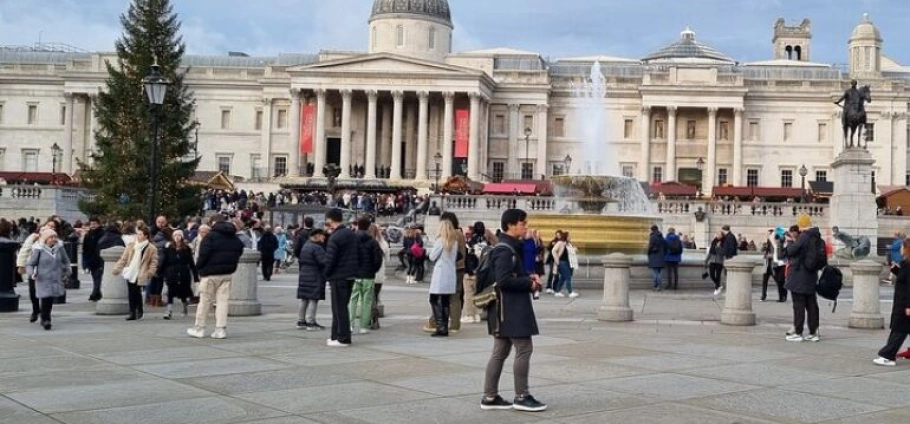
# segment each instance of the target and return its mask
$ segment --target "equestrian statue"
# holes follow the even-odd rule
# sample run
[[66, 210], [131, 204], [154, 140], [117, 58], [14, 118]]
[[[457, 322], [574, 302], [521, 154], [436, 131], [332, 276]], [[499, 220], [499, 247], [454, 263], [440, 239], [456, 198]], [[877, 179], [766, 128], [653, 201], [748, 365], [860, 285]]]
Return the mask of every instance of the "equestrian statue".
[[[864, 139], [861, 137], [867, 123], [865, 107], [865, 103], [871, 103], [871, 90], [869, 85], [865, 85], [857, 90], [857, 80], [851, 80], [851, 87], [834, 103], [839, 106], [843, 101], [842, 121], [844, 137], [844, 148], [854, 148], [854, 134], [856, 137], [856, 147], [860, 148], [860, 141]], [[866, 148], [868, 144], [867, 140], [862, 147]]]
[[847, 233], [840, 231], [838, 227], [836, 226], [832, 228], [833, 237], [843, 243], [844, 247], [834, 252], [834, 256], [843, 259], [861, 259], [867, 257], [871, 252], [871, 242], [869, 238], [865, 236], [854, 237]]

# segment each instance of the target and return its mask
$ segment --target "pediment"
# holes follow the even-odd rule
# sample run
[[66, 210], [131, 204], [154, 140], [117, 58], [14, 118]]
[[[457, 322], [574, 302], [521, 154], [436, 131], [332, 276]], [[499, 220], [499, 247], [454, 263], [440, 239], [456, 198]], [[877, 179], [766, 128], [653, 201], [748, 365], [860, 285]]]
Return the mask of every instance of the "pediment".
[[463, 76], [470, 75], [481, 75], [482, 71], [459, 67], [441, 63], [422, 60], [403, 56], [388, 54], [369, 54], [308, 65], [294, 67], [288, 70], [291, 73], [361, 73], [373, 75], [386, 73], [395, 74], [423, 74]]

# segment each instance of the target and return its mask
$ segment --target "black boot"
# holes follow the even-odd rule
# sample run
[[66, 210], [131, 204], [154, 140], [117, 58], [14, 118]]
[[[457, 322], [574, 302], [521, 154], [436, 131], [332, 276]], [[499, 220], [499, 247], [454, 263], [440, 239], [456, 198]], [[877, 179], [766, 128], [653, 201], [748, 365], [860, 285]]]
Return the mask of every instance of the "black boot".
[[434, 337], [447, 337], [449, 333], [448, 332], [449, 317], [448, 316], [449, 307], [447, 306], [434, 305], [433, 307], [434, 315], [436, 323], [436, 331], [431, 335]]
[[129, 316], [124, 320], [128, 321], [132, 321], [137, 319], [137, 316], [135, 310], [131, 310]]
[[31, 316], [30, 317], [30, 323], [33, 323], [37, 321], [39, 316], [39, 313], [37, 312], [32, 312]]

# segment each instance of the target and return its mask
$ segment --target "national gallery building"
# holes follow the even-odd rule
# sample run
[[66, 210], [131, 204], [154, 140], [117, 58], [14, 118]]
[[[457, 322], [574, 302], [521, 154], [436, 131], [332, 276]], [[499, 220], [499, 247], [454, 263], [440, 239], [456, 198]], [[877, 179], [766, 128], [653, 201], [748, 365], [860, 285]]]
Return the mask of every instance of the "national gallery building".
[[[707, 194], [716, 186], [800, 188], [803, 170], [805, 182], [832, 181], [830, 164], [843, 148], [840, 107], [834, 104], [855, 79], [871, 88], [873, 103], [865, 105], [871, 126], [869, 148], [876, 160], [872, 185], [903, 185], [908, 183], [908, 114], [910, 69], [890, 60], [882, 49], [883, 37], [868, 16], [860, 16], [849, 40], [824, 40], [845, 45], [846, 67], [812, 62], [812, 36], [808, 19], [795, 26], [778, 19], [769, 32], [768, 60], [743, 64], [702, 42], [687, 27], [673, 43], [637, 58], [598, 56], [546, 60], [540, 54], [506, 48], [452, 52], [452, 39], [456, 34], [447, 0], [374, 0], [365, 52], [323, 51], [313, 54], [282, 54], [276, 57], [250, 57], [239, 52], [221, 56], [185, 55], [188, 85], [195, 95], [198, 130], [194, 135], [202, 171], [218, 171], [252, 180], [299, 184], [322, 176], [324, 164], [338, 164], [342, 178], [387, 179], [425, 187], [441, 173], [440, 179], [459, 174], [483, 182], [563, 174], [574, 158], [573, 171], [586, 160], [582, 132], [591, 110], [584, 108], [577, 88], [589, 80], [592, 67], [598, 62], [607, 85], [600, 118], [607, 128], [597, 143], [610, 143], [622, 174], [653, 183], [676, 181], [702, 186]], [[114, 54], [0, 48], [0, 172], [60, 172], [72, 175], [93, 150], [93, 104], [106, 79], [105, 62], [115, 60]]]

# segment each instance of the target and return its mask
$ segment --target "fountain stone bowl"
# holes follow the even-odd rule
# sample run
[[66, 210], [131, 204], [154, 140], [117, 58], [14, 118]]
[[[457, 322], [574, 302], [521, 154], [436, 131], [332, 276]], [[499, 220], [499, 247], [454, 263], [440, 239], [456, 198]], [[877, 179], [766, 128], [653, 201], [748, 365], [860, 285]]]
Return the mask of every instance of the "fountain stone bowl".
[[[646, 253], [651, 225], [660, 225], [663, 220], [650, 212], [650, 203], [637, 181], [627, 177], [585, 175], [551, 176], [554, 195], [558, 200], [560, 214], [544, 214], [530, 213], [528, 226], [539, 230], [543, 239], [550, 239], [556, 230], [568, 231], [574, 244], [579, 248], [580, 254], [587, 256], [600, 256], [616, 252], [632, 255], [638, 255]], [[638, 207], [631, 210], [623, 210], [622, 206], [631, 204], [628, 199], [638, 197], [640, 201]]]

